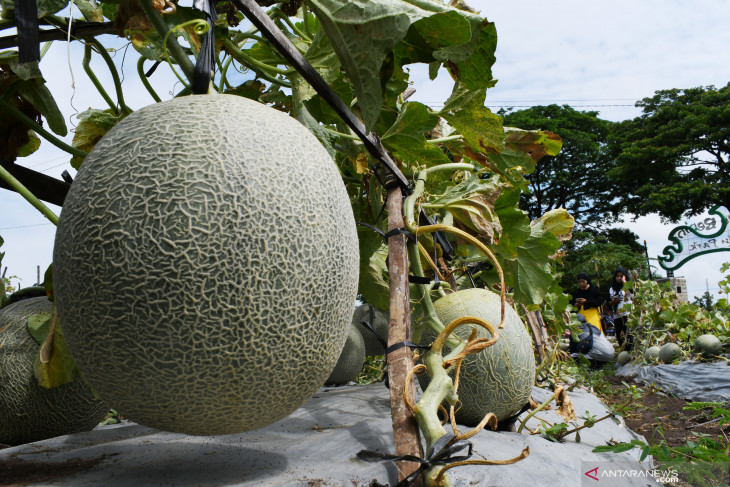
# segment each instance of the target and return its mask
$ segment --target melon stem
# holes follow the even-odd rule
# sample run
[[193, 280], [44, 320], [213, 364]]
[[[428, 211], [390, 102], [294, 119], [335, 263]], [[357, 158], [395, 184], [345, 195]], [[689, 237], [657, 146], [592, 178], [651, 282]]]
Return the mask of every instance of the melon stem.
[[46, 206], [29, 190], [6, 169], [2, 166], [0, 166], [0, 179], [6, 183], [15, 191], [25, 198], [31, 205], [37, 209], [50, 221], [56, 226], [58, 223], [58, 216], [54, 213]]

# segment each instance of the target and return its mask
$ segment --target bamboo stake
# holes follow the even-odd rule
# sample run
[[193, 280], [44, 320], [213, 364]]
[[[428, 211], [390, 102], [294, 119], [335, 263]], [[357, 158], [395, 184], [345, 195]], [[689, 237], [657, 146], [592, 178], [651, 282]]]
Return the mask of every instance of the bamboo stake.
[[[423, 449], [420, 441], [419, 430], [415, 418], [406, 405], [404, 398], [406, 377], [413, 366], [413, 361], [410, 348], [403, 347], [390, 353], [387, 357], [390, 389], [392, 421], [396, 452], [396, 456], [413, 455], [423, 459]], [[408, 255], [405, 235], [399, 234], [389, 238], [388, 243], [389, 256], [390, 324], [388, 346], [411, 339], [410, 296], [408, 277]], [[404, 226], [402, 211], [403, 198], [401, 187], [395, 186], [388, 189], [387, 207], [389, 231]], [[419, 464], [415, 462], [397, 462], [399, 481], [403, 480], [418, 468]], [[415, 396], [415, 386], [411, 383], [408, 391], [411, 398]], [[412, 485], [419, 486], [423, 484], [420, 479]]]

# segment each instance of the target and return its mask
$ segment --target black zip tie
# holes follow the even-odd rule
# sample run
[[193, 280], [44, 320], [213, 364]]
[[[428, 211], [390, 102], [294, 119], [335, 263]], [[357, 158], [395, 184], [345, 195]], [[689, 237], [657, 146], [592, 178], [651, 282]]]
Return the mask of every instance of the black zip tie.
[[386, 349], [386, 356], [393, 352], [401, 348], [408, 347], [412, 349], [423, 349], [427, 350], [431, 348], [431, 345], [427, 346], [418, 344], [408, 340], [403, 340], [403, 341], [396, 343], [392, 345]]
[[390, 237], [398, 235], [404, 235], [413, 243], [417, 243], [417, 239], [415, 235], [404, 227], [399, 227], [394, 229], [384, 234], [384, 238], [385, 237], [387, 241]]
[[16, 24], [18, 40], [18, 62], [21, 63], [35, 62], [40, 61], [39, 32], [38, 15], [37, 5], [35, 0], [16, 0], [14, 16]]
[[193, 4], [193, 8], [204, 13], [209, 27], [204, 36], [200, 51], [194, 68], [192, 84], [192, 90], [194, 94], [207, 94], [209, 90], [211, 80], [215, 67], [215, 34], [214, 23], [217, 18], [217, 14], [215, 10], [215, 0], [194, 0]]
[[386, 238], [386, 234], [382, 230], [375, 226], [365, 222], [356, 222], [357, 225], [359, 225], [367, 227], [381, 235], [384, 238]]
[[[425, 459], [410, 455], [397, 456], [374, 451], [362, 450], [356, 454], [358, 459], [370, 463], [387, 460], [396, 462], [399, 461], [407, 461], [416, 462], [420, 464], [419, 468], [402, 481], [398, 483], [395, 487], [405, 487], [409, 486], [422, 475], [424, 471], [434, 466], [445, 465], [452, 463], [468, 460], [473, 454], [473, 447], [472, 443], [466, 440], [460, 440], [456, 441], [456, 436], [449, 433], [438, 439], [428, 451]], [[464, 449], [468, 448], [466, 455], [454, 455]]]

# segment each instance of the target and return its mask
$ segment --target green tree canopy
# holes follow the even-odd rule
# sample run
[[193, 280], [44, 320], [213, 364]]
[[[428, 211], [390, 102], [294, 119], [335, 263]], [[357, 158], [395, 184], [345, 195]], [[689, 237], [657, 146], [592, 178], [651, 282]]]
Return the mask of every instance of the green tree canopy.
[[677, 221], [686, 211], [692, 216], [718, 204], [730, 207], [730, 166], [727, 161], [730, 156], [730, 83], [718, 90], [713, 86], [684, 89], [659, 90], [652, 96], [636, 103], [643, 109], [643, 116], [614, 125], [610, 138], [611, 153], [615, 156], [616, 166], [610, 173], [611, 178], [622, 187], [624, 210], [639, 215], [657, 213], [668, 220]]
[[556, 156], [544, 157], [533, 172], [526, 176], [529, 182], [530, 193], [522, 196], [520, 205], [533, 219], [555, 208], [566, 208], [580, 225], [593, 224], [611, 219], [614, 196], [607, 179], [606, 170], [609, 161], [604, 150], [611, 122], [597, 118], [598, 112], [581, 112], [567, 105], [537, 106], [503, 115], [505, 125], [547, 130], [558, 134], [563, 140], [562, 150]]

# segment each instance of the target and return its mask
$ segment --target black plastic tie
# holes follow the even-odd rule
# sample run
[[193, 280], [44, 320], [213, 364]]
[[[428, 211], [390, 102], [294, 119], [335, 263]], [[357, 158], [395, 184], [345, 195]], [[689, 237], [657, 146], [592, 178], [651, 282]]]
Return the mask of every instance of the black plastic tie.
[[[469, 459], [473, 453], [473, 446], [471, 442], [464, 440], [456, 440], [456, 436], [452, 434], [447, 434], [438, 439], [428, 451], [425, 459], [412, 455], [405, 455], [399, 456], [372, 451], [362, 450], [357, 453], [357, 458], [365, 462], [392, 461], [407, 461], [416, 462], [420, 464], [419, 468], [402, 481], [398, 483], [395, 487], [406, 487], [410, 485], [422, 475], [424, 471], [434, 466], [444, 465]], [[467, 453], [463, 455], [455, 455], [467, 447]]]
[[386, 356], [393, 352], [401, 348], [408, 347], [415, 349], [423, 349], [427, 350], [431, 348], [431, 346], [420, 345], [411, 341], [407, 340], [403, 340], [403, 341], [396, 343], [392, 345], [386, 349]]
[[394, 236], [399, 235], [405, 235], [408, 239], [414, 243], [417, 243], [417, 239], [415, 235], [404, 227], [399, 227], [391, 230], [384, 235], [386, 240]]
[[15, 2], [15, 14], [14, 12], [18, 38], [18, 59], [19, 63], [36, 62], [40, 60], [39, 33], [38, 13], [36, 0], [20, 0]]
[[215, 68], [215, 30], [214, 23], [217, 18], [217, 14], [215, 10], [215, 0], [194, 0], [193, 4], [193, 8], [204, 13], [209, 27], [203, 38], [200, 52], [195, 65], [193, 75], [192, 90], [194, 94], [207, 94], [209, 90], [212, 74]]

